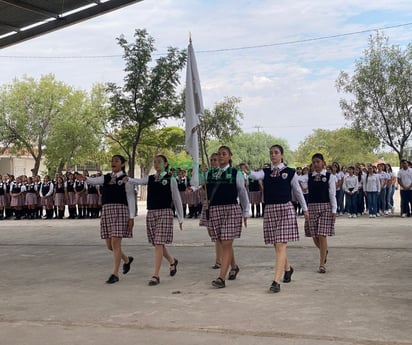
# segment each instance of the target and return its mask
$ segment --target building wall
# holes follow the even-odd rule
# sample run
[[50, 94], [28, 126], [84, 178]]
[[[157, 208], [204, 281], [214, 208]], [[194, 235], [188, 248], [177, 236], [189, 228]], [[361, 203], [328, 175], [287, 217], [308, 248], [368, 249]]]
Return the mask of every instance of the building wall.
[[[9, 173], [15, 176], [23, 175], [32, 176], [32, 170], [34, 166], [34, 159], [31, 157], [23, 156], [19, 157], [7, 156], [0, 156], [0, 174], [5, 175], [3, 174]], [[46, 166], [41, 162], [39, 171], [41, 175], [41, 173], [47, 170]]]

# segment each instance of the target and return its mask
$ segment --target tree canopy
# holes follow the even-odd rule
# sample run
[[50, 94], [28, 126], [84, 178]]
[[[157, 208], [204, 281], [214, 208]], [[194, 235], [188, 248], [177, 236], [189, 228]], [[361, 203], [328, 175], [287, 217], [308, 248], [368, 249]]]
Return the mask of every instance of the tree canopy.
[[179, 72], [186, 64], [186, 52], [172, 47], [168, 48], [166, 55], [158, 58], [153, 67], [148, 66], [152, 61], [152, 55], [155, 51], [154, 40], [145, 30], [135, 30], [134, 41], [129, 43], [124, 36], [117, 38], [118, 43], [124, 52], [123, 57], [125, 61], [125, 74], [123, 87], [111, 82], [106, 86], [109, 97], [110, 111], [109, 121], [106, 127], [106, 135], [120, 146], [127, 157], [129, 162], [129, 173], [133, 176], [139, 144], [145, 131], [159, 125], [164, 119], [181, 117], [183, 113], [183, 104], [181, 96], [175, 91], [180, 82], [179, 77]]
[[35, 162], [32, 172], [38, 174], [40, 163], [46, 152], [48, 157], [47, 166], [55, 169], [62, 168], [72, 157], [79, 156], [81, 152], [96, 150], [96, 144], [99, 140], [96, 136], [96, 122], [88, 96], [84, 91], [77, 90], [56, 80], [54, 76], [50, 75], [42, 76], [38, 82], [32, 77], [25, 77], [21, 80], [14, 80], [12, 84], [3, 86], [0, 91], [0, 130], [2, 134], [0, 140], [3, 147], [9, 147], [16, 153], [23, 149], [29, 151]]
[[376, 158], [375, 152], [379, 147], [379, 141], [373, 133], [351, 128], [341, 128], [334, 130], [328, 130], [318, 129], [314, 130], [312, 135], [307, 136], [300, 144], [295, 154], [295, 163], [300, 166], [309, 165], [311, 161], [311, 157], [316, 153], [322, 153], [328, 165], [334, 161], [345, 164], [353, 164], [357, 162], [373, 162]]
[[369, 39], [369, 46], [360, 59], [356, 61], [355, 69], [352, 76], [345, 72], [341, 72], [337, 80], [337, 87], [339, 91], [349, 95], [350, 99], [341, 99], [340, 104], [346, 119], [352, 120], [353, 126], [376, 134], [382, 145], [387, 145], [397, 152], [399, 159], [403, 157], [405, 148], [412, 132], [412, 44], [408, 45], [404, 50], [398, 46], [389, 44], [388, 38], [378, 33]]

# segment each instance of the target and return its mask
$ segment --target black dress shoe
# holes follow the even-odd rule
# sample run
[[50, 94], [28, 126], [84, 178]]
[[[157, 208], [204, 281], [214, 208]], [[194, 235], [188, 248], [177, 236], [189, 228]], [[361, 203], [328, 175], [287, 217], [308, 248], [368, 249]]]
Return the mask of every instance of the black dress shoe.
[[174, 259], [174, 263], [172, 264], [170, 264], [170, 268], [174, 267], [174, 269], [170, 269], [170, 276], [172, 276], [172, 277], [177, 273], [177, 269], [178, 261], [175, 257]]
[[130, 256], [127, 258], [129, 259], [128, 263], [124, 263], [123, 266], [123, 274], [127, 274], [129, 272], [131, 263], [133, 262], [134, 258]]
[[119, 279], [116, 275], [112, 274], [106, 282], [107, 284], [111, 284], [115, 283], [119, 281]]
[[294, 270], [290, 265], [290, 269], [289, 271], [285, 271], [284, 274], [283, 282], [286, 283], [292, 282], [291, 281], [291, 277], [294, 271]]
[[236, 268], [232, 268], [229, 273], [228, 280], [235, 280], [237, 276], [238, 272], [239, 274], [240, 269], [238, 265], [236, 265]]
[[148, 283], [149, 286], [155, 286], [160, 284], [160, 278], [156, 276], [152, 276], [152, 278]]
[[225, 281], [219, 277], [218, 278], [212, 281], [212, 285], [217, 288], [225, 288]]
[[270, 292], [276, 293], [280, 292], [280, 284], [275, 281], [274, 280], [270, 287]]

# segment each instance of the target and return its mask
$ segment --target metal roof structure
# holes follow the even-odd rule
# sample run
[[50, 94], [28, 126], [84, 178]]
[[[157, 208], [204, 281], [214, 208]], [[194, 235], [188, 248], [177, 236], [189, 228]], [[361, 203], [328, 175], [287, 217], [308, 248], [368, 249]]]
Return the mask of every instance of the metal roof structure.
[[0, 49], [41, 35], [94, 17], [143, 0], [97, 0], [93, 1], [83, 0], [27, 0], [23, 1], [11, 0], [0, 0]]

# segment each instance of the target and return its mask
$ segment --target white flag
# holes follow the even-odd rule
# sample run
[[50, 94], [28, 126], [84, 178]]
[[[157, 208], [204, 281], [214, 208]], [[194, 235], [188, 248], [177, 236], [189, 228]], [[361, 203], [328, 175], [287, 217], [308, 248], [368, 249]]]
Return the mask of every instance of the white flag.
[[193, 159], [193, 167], [191, 181], [191, 185], [196, 187], [199, 186], [199, 147], [198, 134], [199, 116], [204, 115], [204, 109], [199, 77], [196, 60], [191, 40], [191, 38], [188, 47], [186, 82], [185, 103], [185, 139], [186, 149]]

